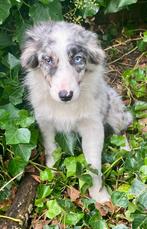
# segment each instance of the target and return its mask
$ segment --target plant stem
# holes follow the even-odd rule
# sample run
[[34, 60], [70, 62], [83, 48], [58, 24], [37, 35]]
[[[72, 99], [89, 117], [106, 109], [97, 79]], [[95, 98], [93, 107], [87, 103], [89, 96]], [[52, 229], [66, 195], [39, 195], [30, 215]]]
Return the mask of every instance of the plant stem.
[[106, 172], [105, 170], [103, 174], [105, 175], [118, 163], [121, 159], [122, 161], [122, 156], [120, 157], [115, 161], [114, 161], [108, 169], [106, 169]]
[[17, 222], [21, 225], [22, 225], [22, 221], [19, 219], [13, 218], [8, 216], [0, 215], [0, 218], [3, 218], [11, 220], [15, 222]]
[[0, 188], [0, 192], [3, 191], [4, 188], [13, 181], [17, 178], [23, 174], [23, 171], [22, 171], [10, 180], [4, 185]]

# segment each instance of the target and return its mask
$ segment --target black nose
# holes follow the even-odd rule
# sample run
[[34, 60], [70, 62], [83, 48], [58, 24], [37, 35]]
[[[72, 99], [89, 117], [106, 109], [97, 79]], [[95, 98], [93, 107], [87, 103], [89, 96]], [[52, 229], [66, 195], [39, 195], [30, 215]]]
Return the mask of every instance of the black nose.
[[58, 97], [62, 100], [60, 101], [66, 101], [64, 102], [69, 101], [72, 99], [73, 95], [73, 91], [69, 91], [69, 92], [65, 90], [61, 90], [63, 91], [60, 91], [58, 95], [60, 96]]

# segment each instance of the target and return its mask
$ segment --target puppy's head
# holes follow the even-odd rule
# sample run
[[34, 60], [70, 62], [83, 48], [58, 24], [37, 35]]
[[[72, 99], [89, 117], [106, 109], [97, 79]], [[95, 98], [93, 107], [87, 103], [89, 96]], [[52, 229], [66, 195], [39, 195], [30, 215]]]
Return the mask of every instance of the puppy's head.
[[53, 99], [60, 102], [69, 102], [78, 99], [80, 93], [80, 89], [86, 75], [91, 75], [92, 78], [92, 72], [96, 71], [97, 67], [102, 65], [104, 58], [104, 53], [100, 47], [97, 38], [96, 34], [86, 30], [83, 27], [69, 23], [63, 22], [49, 22], [45, 23], [42, 23], [34, 27], [26, 32], [26, 40], [22, 51], [21, 60], [22, 65], [26, 70], [31, 71], [41, 70], [44, 79], [48, 84], [50, 94]]

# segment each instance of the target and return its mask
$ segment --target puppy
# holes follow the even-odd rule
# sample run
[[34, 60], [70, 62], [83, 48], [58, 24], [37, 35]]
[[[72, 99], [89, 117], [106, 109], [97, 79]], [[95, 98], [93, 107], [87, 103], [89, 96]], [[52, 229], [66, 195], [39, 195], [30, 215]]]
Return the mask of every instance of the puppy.
[[130, 113], [126, 111], [119, 96], [104, 80], [104, 61], [105, 55], [97, 39], [97, 34], [86, 30], [82, 27], [71, 23], [61, 22], [44, 22], [35, 26], [26, 32], [26, 36], [21, 57], [21, 62], [22, 66], [26, 71], [25, 83], [29, 92], [29, 100], [32, 104], [37, 122], [43, 135], [46, 157], [47, 166], [52, 167], [54, 163], [52, 153], [56, 149], [55, 140], [55, 136], [56, 132], [64, 132], [68, 133], [72, 131], [78, 132], [82, 139], [82, 147], [86, 160], [93, 168], [98, 170], [98, 175], [92, 174], [93, 181], [93, 185], [89, 190], [90, 196], [99, 202], [104, 202], [109, 200], [110, 198], [106, 190], [102, 185], [101, 172], [101, 157], [104, 141], [104, 125], [109, 124], [113, 129], [115, 133], [119, 133], [126, 128], [132, 122], [132, 117]]

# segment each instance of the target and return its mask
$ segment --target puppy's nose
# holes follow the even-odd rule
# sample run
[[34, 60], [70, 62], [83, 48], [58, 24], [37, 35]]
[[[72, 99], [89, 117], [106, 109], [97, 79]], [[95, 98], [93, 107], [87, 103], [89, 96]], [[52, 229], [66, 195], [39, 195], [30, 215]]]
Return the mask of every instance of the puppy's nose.
[[58, 95], [60, 96], [58, 97], [62, 100], [60, 101], [65, 101], [66, 102], [71, 100], [73, 96], [73, 91], [69, 91], [69, 92], [65, 90], [61, 90], [63, 91], [60, 91]]

